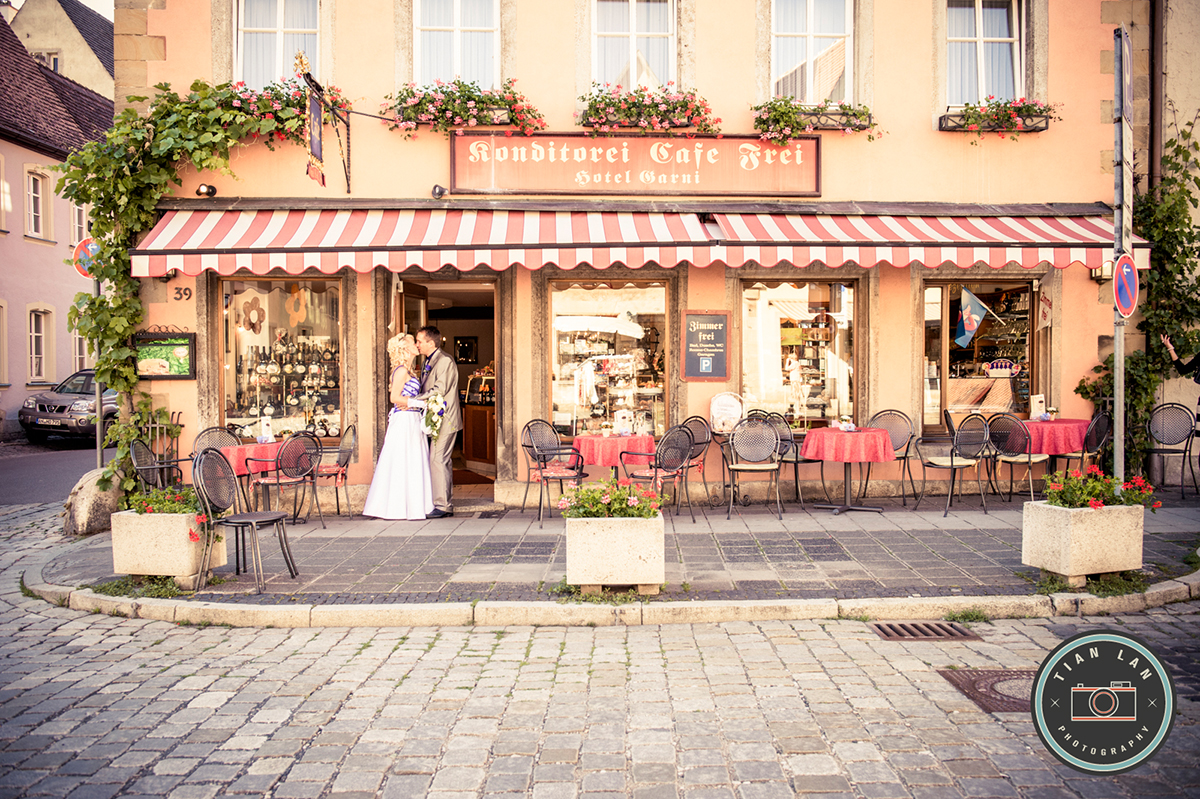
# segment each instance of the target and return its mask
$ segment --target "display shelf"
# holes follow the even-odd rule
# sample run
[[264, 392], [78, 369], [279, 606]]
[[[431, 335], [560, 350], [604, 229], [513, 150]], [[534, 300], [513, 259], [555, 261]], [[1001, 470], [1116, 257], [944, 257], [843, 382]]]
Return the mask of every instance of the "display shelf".
[[337, 347], [315, 338], [292, 342], [281, 340], [270, 346], [252, 346], [238, 360], [234, 381], [234, 400], [226, 407], [226, 422], [260, 430], [263, 419], [269, 419], [273, 434], [306, 430], [322, 437], [338, 437], [341, 431], [341, 405], [340, 366]]
[[664, 392], [660, 373], [648, 367], [649, 356], [642, 350], [617, 354], [613, 342], [582, 337], [570, 333], [558, 333], [556, 346], [557, 360], [553, 394], [555, 427], [561, 432], [570, 435], [599, 431], [607, 424], [617, 431], [652, 432], [662, 423], [665, 412], [663, 405]]

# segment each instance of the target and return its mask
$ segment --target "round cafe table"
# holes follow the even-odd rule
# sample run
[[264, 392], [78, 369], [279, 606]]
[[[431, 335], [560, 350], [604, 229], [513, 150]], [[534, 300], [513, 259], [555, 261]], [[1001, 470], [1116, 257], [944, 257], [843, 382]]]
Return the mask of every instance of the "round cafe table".
[[1029, 431], [1029, 452], [1035, 454], [1062, 455], [1083, 450], [1089, 420], [1077, 419], [1059, 419], [1051, 421], [1038, 421], [1030, 419], [1026, 425]]
[[816, 508], [833, 510], [834, 515], [849, 511], [865, 511], [882, 512], [884, 508], [853, 504], [851, 488], [851, 463], [895, 461], [895, 455], [888, 432], [880, 428], [859, 428], [852, 432], [844, 432], [835, 427], [809, 429], [799, 454], [805, 458], [844, 463], [843, 503], [839, 505], [817, 504]]
[[631, 435], [627, 436], [615, 435], [608, 436], [596, 435], [577, 435], [574, 440], [574, 445], [579, 451], [585, 464], [611, 467], [614, 477], [620, 461], [620, 454], [623, 451], [653, 453], [655, 449], [654, 437], [650, 435]]

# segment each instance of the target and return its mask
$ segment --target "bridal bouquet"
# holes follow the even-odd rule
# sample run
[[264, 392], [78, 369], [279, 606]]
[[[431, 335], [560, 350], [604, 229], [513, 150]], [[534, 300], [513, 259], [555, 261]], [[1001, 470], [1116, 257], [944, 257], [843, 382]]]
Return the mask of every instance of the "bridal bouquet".
[[448, 405], [445, 399], [440, 393], [434, 392], [426, 399], [423, 421], [424, 430], [432, 441], [437, 441]]

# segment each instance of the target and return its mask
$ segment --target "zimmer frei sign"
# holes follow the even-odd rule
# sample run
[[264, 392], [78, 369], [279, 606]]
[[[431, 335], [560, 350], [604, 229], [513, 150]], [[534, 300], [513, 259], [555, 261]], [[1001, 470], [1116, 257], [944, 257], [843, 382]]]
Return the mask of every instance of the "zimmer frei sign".
[[616, 136], [591, 138], [585, 134], [567, 133], [506, 136], [504, 132], [480, 132], [451, 137], [451, 193], [488, 194], [739, 195], [805, 197], [820, 196], [820, 136], [803, 136], [782, 147], [753, 137], [700, 137]]

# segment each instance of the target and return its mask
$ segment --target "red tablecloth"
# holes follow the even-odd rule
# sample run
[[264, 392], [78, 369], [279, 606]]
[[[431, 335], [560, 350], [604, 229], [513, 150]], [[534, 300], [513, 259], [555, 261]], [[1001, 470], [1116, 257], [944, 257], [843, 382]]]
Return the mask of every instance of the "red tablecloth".
[[1053, 421], [1028, 421], [1027, 426], [1030, 436], [1030, 452], [1051, 455], [1059, 455], [1082, 450], [1089, 421], [1078, 419], [1058, 419]]
[[826, 461], [847, 463], [882, 462], [896, 460], [888, 432], [879, 428], [860, 428], [854, 432], [844, 432], [834, 427], [809, 429], [801, 449], [801, 457]]
[[248, 475], [247, 465], [245, 459], [248, 457], [269, 459], [269, 462], [257, 461], [249, 463], [249, 473], [255, 474], [269, 471], [274, 469], [274, 460], [279, 449], [282, 445], [282, 441], [264, 444], [247, 444], [220, 448], [221, 452], [229, 462], [238, 476]]
[[654, 453], [655, 443], [652, 435], [610, 436], [601, 436], [583, 435], [574, 437], [574, 445], [580, 452], [585, 464], [615, 467], [620, 466], [619, 453], [623, 451], [644, 452]]

